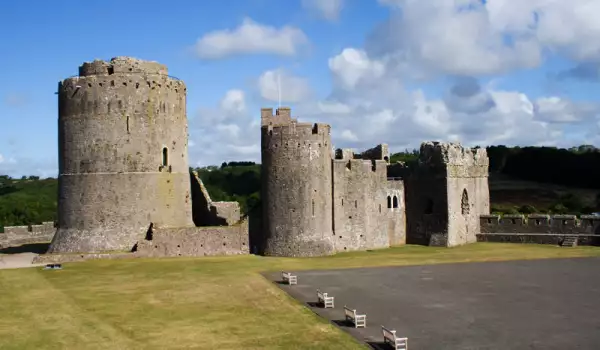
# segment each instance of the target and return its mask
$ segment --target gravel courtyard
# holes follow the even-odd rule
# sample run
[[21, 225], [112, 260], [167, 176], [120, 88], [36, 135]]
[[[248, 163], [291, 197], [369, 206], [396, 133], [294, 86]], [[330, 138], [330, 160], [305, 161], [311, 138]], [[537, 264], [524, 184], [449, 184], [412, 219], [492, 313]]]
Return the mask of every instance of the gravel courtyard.
[[[397, 330], [397, 335], [408, 337], [409, 349], [429, 350], [474, 349], [512, 349], [600, 349], [600, 258], [575, 258], [452, 264], [294, 272], [298, 277], [298, 286], [279, 285], [282, 289], [323, 317], [332, 321], [346, 331], [375, 348], [382, 348], [381, 325]], [[355, 329], [344, 324], [344, 305], [356, 309], [361, 314], [367, 313], [367, 329]], [[315, 306], [317, 288], [335, 297], [335, 309], [325, 309]], [[265, 276], [274, 281], [280, 281], [280, 274], [270, 273]]]

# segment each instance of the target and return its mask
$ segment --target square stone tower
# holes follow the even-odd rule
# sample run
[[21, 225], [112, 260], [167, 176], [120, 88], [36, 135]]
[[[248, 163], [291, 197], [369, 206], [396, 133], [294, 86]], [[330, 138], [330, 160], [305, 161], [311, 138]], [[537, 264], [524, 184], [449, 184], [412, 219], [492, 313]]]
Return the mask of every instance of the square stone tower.
[[478, 148], [474, 149], [463, 147], [459, 144], [431, 142], [421, 144], [419, 160], [412, 168], [406, 184], [407, 243], [449, 247], [476, 242], [476, 235], [479, 231], [479, 216], [489, 214], [490, 208], [488, 178], [489, 160], [485, 149]]

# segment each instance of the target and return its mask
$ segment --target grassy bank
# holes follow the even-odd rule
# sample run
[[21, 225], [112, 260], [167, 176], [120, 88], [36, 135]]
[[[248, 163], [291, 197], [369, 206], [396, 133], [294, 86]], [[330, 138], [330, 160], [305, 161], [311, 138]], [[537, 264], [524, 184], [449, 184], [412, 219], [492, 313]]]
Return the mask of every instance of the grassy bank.
[[362, 349], [354, 339], [320, 319], [263, 278], [258, 272], [269, 270], [327, 269], [372, 266], [428, 264], [458, 262], [600, 256], [600, 249], [591, 247], [561, 248], [553, 246], [479, 243], [451, 249], [410, 246], [368, 252], [346, 253], [330, 257], [297, 259], [248, 256], [204, 258], [153, 259], [118, 261], [92, 261], [67, 265], [60, 271], [44, 271], [39, 268], [0, 270], [0, 293], [4, 301], [0, 304], [0, 349], [184, 349]]

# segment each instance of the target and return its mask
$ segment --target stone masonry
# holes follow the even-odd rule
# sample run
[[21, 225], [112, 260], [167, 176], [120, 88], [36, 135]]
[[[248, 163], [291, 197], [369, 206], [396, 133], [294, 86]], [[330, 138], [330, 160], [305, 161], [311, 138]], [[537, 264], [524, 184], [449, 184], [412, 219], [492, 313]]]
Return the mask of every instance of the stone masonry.
[[[60, 81], [58, 90], [59, 108], [59, 185], [57, 230], [49, 248], [49, 254], [80, 253], [103, 253], [115, 251], [133, 251], [150, 256], [236, 254], [248, 253], [248, 224], [240, 218], [239, 203], [212, 202], [196, 175], [190, 173], [188, 163], [188, 129], [186, 111], [186, 87], [183, 81], [169, 76], [165, 65], [128, 57], [116, 57], [107, 62], [99, 60], [84, 63], [79, 68], [79, 75]], [[193, 203], [192, 194], [196, 194], [197, 203]]]
[[488, 174], [489, 161], [485, 148], [469, 149], [457, 144], [452, 144], [433, 142], [426, 142], [421, 145], [418, 163], [410, 172], [406, 179], [406, 200], [408, 243], [442, 246], [453, 246], [476, 242], [479, 231], [479, 216], [489, 214], [490, 208], [489, 197]]
[[331, 151], [330, 126], [326, 124], [301, 123], [291, 116], [291, 110], [285, 106], [275, 111], [266, 107], [261, 110], [261, 131], [263, 227], [260, 248], [263, 254], [277, 256], [317, 256], [362, 249], [382, 248], [405, 243], [404, 187], [402, 181], [387, 179], [387, 167], [389, 156], [387, 145], [380, 145], [355, 157], [351, 150], [337, 150], [335, 158]]

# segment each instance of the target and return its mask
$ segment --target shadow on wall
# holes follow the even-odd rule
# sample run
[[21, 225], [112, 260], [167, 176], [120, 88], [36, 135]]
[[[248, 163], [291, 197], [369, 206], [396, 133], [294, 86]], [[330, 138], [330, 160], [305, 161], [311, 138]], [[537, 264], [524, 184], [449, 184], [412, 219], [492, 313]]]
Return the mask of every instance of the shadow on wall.
[[13, 254], [28, 253], [45, 254], [49, 247], [50, 243], [35, 243], [31, 244], [24, 244], [19, 246], [9, 247], [4, 248], [0, 249], [0, 254]]
[[207, 199], [202, 191], [200, 183], [198, 178], [190, 171], [191, 194], [192, 204], [192, 216], [195, 226], [201, 226], [205, 225], [210, 222], [211, 214], [209, 204], [209, 200]]

